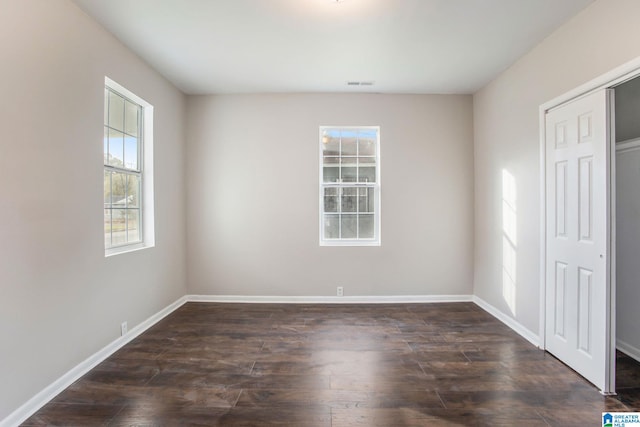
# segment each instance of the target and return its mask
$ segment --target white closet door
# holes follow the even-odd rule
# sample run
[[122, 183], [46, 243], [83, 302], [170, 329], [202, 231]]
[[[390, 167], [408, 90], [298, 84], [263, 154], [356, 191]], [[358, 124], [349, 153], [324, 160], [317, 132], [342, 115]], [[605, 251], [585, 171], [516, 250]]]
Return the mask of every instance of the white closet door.
[[546, 349], [604, 391], [608, 391], [610, 347], [608, 332], [610, 325], [610, 291], [608, 266], [609, 228], [608, 209], [609, 191], [609, 121], [608, 112], [609, 94], [607, 90], [602, 90], [552, 109], [546, 116], [546, 331]]

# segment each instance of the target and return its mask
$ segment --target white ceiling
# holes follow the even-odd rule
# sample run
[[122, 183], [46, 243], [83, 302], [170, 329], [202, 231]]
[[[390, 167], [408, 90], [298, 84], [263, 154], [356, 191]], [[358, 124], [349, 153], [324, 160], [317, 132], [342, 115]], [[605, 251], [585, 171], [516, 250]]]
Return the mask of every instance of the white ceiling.
[[[473, 93], [487, 83], [593, 0], [344, 0], [338, 3], [331, 0], [73, 0], [84, 10], [185, 93], [192, 94], [264, 92], [371, 92], [394, 93]], [[373, 87], [347, 87], [347, 81], [374, 81]]]

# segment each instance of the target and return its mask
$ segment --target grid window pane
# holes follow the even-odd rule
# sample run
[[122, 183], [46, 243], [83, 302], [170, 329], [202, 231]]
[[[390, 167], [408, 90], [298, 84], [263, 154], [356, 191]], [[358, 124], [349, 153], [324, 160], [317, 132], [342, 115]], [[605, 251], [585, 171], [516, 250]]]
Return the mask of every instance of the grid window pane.
[[376, 156], [376, 138], [375, 134], [365, 133], [360, 133], [358, 141], [358, 152], [359, 156]]
[[323, 165], [329, 167], [339, 167], [340, 161], [340, 157], [338, 156], [327, 156], [323, 157]]
[[357, 215], [343, 215], [341, 218], [341, 238], [346, 239], [355, 239], [357, 236]]
[[104, 171], [104, 207], [106, 208], [110, 208], [111, 202], [111, 174], [113, 174], [109, 171]]
[[111, 235], [111, 209], [104, 209], [104, 230], [105, 244], [105, 248], [111, 247], [112, 246]]
[[127, 209], [111, 209], [112, 221], [111, 220], [112, 227], [111, 231], [112, 239], [112, 245], [114, 246], [121, 245], [127, 243], [126, 227], [127, 213]]
[[111, 203], [114, 208], [126, 208], [127, 188], [127, 174], [122, 173], [118, 172], [113, 172], [111, 175]]
[[362, 213], [374, 213], [375, 205], [374, 192], [374, 188], [358, 188], [358, 211]]
[[354, 157], [342, 157], [341, 160], [341, 182], [357, 182], [357, 159]]
[[140, 195], [141, 185], [139, 176], [133, 174], [129, 174], [127, 178], [128, 179], [127, 184], [126, 193], [127, 191], [126, 204], [128, 208], [140, 208]]
[[124, 98], [117, 94], [113, 92], [109, 91], [109, 103], [108, 108], [109, 112], [108, 117], [108, 126], [115, 130], [124, 131], [124, 114], [125, 102]]
[[341, 212], [357, 212], [357, 188], [342, 188], [341, 207]]
[[341, 154], [344, 156], [357, 156], [357, 139], [354, 133], [352, 132], [348, 133], [346, 136], [344, 131], [341, 140]]
[[359, 215], [358, 227], [359, 233], [359, 238], [364, 239], [370, 239], [374, 238], [374, 215]]
[[358, 158], [358, 164], [363, 167], [370, 166], [375, 166], [376, 164], [376, 158], [374, 157], [361, 156], [359, 157]]
[[358, 182], [365, 183], [376, 182], [376, 170], [375, 166], [371, 166], [367, 165], [366, 166], [360, 165], [359, 170]]
[[126, 135], [124, 137], [124, 167], [128, 169], [138, 170], [138, 159], [139, 155], [138, 142], [137, 138]]
[[108, 109], [109, 101], [109, 92], [107, 88], [105, 88], [104, 93], [104, 123], [103, 123], [105, 126], [108, 125], [109, 115], [109, 107]]
[[322, 136], [322, 147], [324, 156], [336, 156], [340, 154], [340, 136], [339, 131], [326, 130]]
[[127, 223], [126, 227], [127, 233], [127, 242], [131, 243], [140, 241], [140, 219], [139, 210], [135, 209], [127, 209]]
[[122, 168], [124, 165], [124, 135], [122, 132], [108, 128], [108, 140], [109, 138], [108, 148], [107, 161], [109, 165]]
[[340, 236], [339, 232], [340, 222], [340, 215], [324, 215], [324, 239], [338, 239]]
[[324, 212], [334, 213], [338, 211], [338, 188], [324, 188]]
[[323, 182], [328, 183], [332, 183], [339, 182], [339, 177], [340, 172], [339, 165], [335, 164], [337, 165], [331, 166], [324, 166], [323, 169]]
[[129, 101], [125, 101], [125, 116], [124, 129], [127, 134], [138, 138], [139, 124], [139, 117], [140, 107], [133, 103]]
[[109, 132], [107, 127], [104, 128], [103, 146], [104, 164], [109, 164]]

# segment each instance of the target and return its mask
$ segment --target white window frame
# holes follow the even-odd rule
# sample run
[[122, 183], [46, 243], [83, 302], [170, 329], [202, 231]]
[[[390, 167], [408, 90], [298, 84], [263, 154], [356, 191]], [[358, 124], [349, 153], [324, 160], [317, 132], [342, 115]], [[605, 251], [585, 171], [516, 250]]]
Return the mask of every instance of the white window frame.
[[[380, 126], [320, 126], [319, 131], [319, 242], [320, 246], [381, 246], [381, 206], [380, 197], [381, 193], [380, 140]], [[337, 182], [324, 182], [323, 134], [329, 130], [375, 130], [376, 134], [376, 164], [375, 183]], [[329, 239], [324, 237], [325, 214], [324, 210], [325, 204], [324, 198], [325, 188], [338, 188], [338, 206], [341, 206], [340, 196], [341, 189], [348, 188], [374, 188], [374, 238], [358, 238], [354, 239], [338, 238]], [[340, 211], [341, 207], [338, 210], [339, 215], [343, 215]], [[331, 211], [326, 214], [336, 214]], [[355, 212], [359, 216], [360, 212]], [[356, 201], [356, 205], [360, 204]]]
[[[140, 227], [141, 241], [105, 248], [105, 257], [139, 250], [155, 246], [154, 203], [153, 164], [153, 108], [151, 104], [116, 82], [105, 76], [105, 87], [142, 107], [142, 138], [139, 155], [141, 184], [140, 197], [140, 212], [141, 222]], [[103, 169], [107, 171], [107, 166], [103, 165]]]

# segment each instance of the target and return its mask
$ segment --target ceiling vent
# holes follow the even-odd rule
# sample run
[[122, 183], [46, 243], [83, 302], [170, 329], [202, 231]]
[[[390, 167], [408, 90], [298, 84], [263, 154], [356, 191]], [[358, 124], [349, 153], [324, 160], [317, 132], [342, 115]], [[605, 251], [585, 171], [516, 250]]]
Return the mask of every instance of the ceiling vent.
[[347, 84], [349, 86], [373, 86], [375, 82], [371, 81], [348, 81]]

